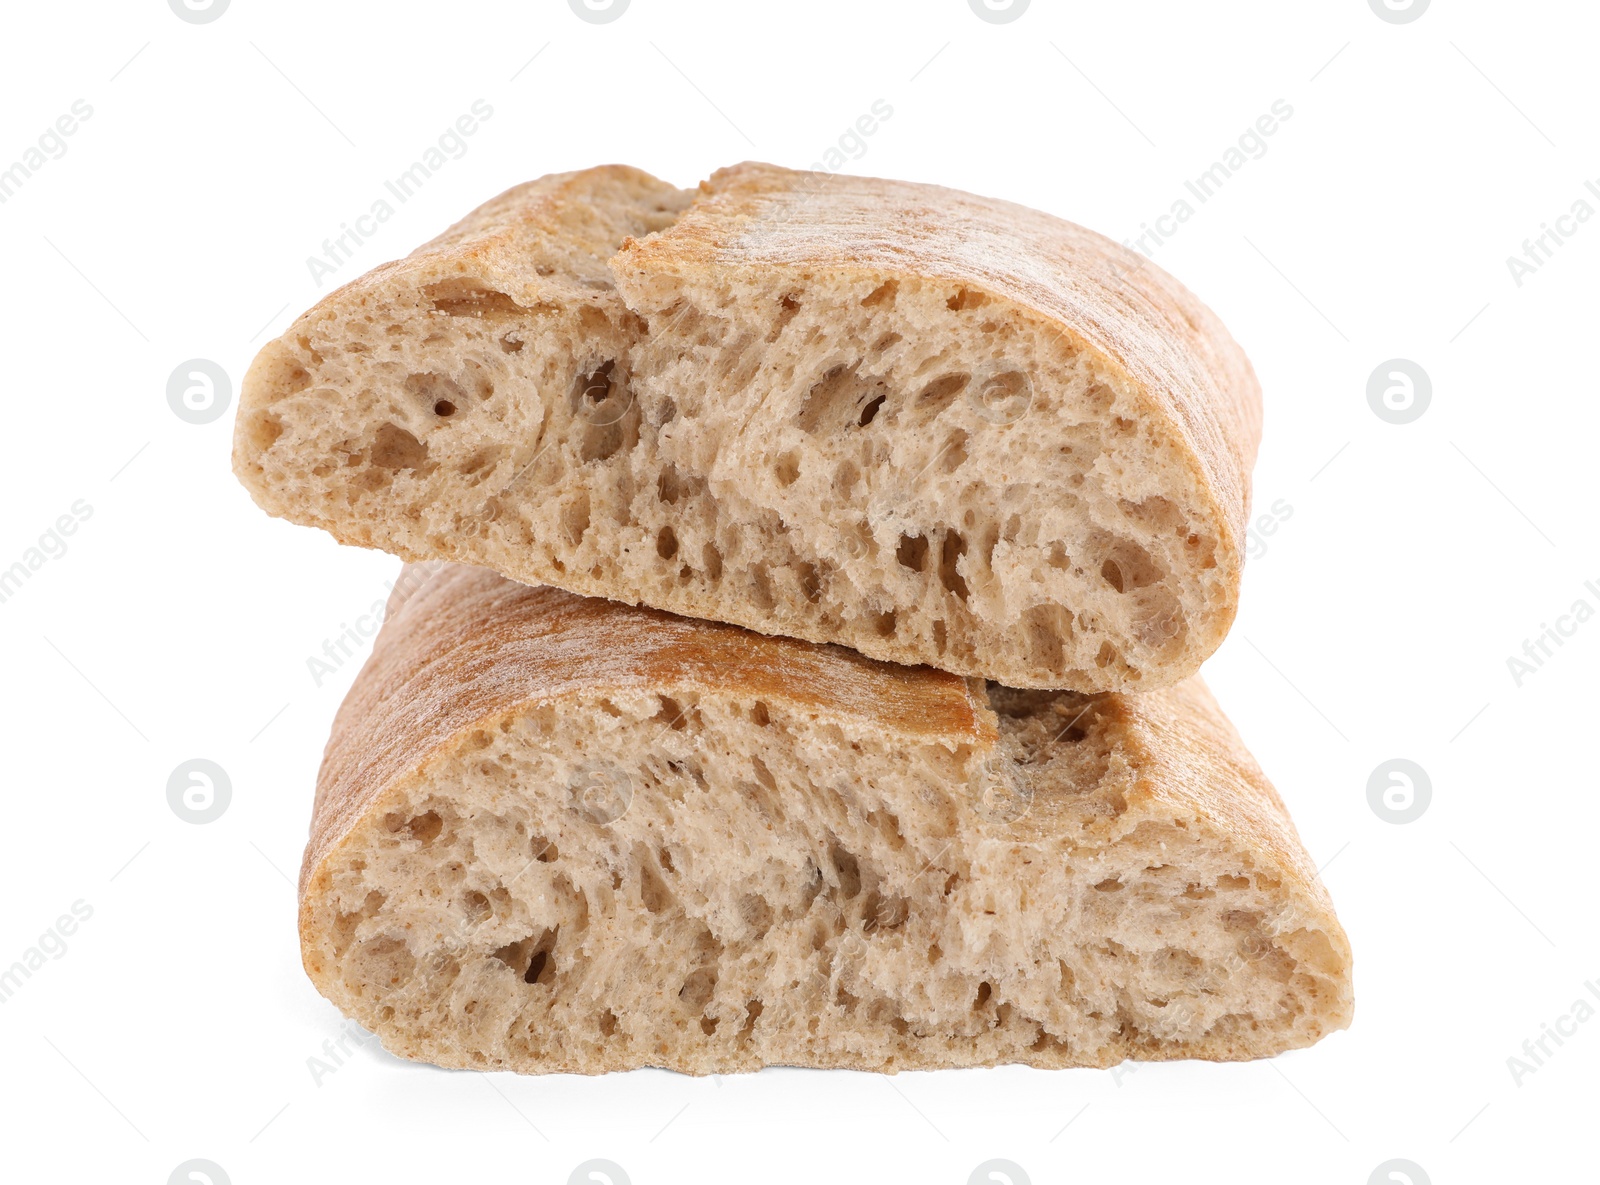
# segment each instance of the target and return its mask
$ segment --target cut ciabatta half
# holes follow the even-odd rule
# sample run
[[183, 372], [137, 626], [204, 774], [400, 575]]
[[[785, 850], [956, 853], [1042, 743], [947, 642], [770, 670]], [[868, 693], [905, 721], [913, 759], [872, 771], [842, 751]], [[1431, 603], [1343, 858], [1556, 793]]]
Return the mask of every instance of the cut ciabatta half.
[[303, 964], [317, 989], [399, 1055], [451, 1067], [592, 1073], [653, 1065], [703, 1075], [781, 1064], [886, 1071], [1020, 1062], [1042, 1067], [1104, 1066], [1126, 1059], [1247, 1059], [1308, 1045], [1350, 1022], [1350, 946], [1280, 800], [1198, 679], [1141, 697], [1010, 690], [923, 668], [895, 668], [847, 651], [513, 583], [485, 571], [446, 565], [397, 604], [339, 714], [325, 755], [300, 885]]
[[1148, 689], [1181, 681], [1218, 646], [1235, 614], [1260, 413], [1259, 389], [1244, 355], [1209, 309], [1153, 264], [1098, 235], [1046, 214], [937, 187], [743, 165], [718, 173], [695, 194], [618, 166], [545, 178], [505, 193], [420, 250], [331, 294], [261, 352], [243, 383], [233, 465], [257, 502], [271, 512], [413, 560], [452, 559], [489, 567], [514, 578], [811, 640], [843, 643], [874, 657], [1039, 688]]

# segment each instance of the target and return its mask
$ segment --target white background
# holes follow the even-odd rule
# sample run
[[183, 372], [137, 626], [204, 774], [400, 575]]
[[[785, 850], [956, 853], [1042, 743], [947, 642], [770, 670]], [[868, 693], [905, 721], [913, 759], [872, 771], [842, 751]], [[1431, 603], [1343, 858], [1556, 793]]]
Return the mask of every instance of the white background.
[[[5, 1177], [160, 1182], [191, 1157], [216, 1161], [233, 1182], [492, 1179], [562, 1182], [587, 1158], [615, 1160], [634, 1182], [897, 1180], [961, 1184], [982, 1160], [1010, 1158], [1033, 1180], [1365, 1182], [1382, 1161], [1414, 1160], [1433, 1182], [1575, 1179], [1591, 1172], [1600, 1018], [1586, 1023], [1519, 1085], [1506, 1063], [1600, 979], [1594, 878], [1597, 619], [1516, 686], [1506, 660], [1581, 597], [1600, 610], [1594, 447], [1597, 218], [1517, 286], [1505, 260], [1600, 181], [1593, 5], [1439, 0], [1414, 24], [1381, 21], [1364, 1], [1116, 4], [1039, 0], [1012, 24], [982, 22], [963, 0], [635, 1], [615, 24], [585, 24], [560, 0], [462, 0], [450, 4], [236, 0], [214, 24], [186, 24], [162, 1], [6, 5], [0, 73], [0, 169], [82, 98], [94, 115], [0, 207], [7, 415], [0, 569], [18, 560], [79, 499], [93, 513], [0, 609], [7, 804], [0, 967], [11, 964], [80, 899], [94, 912], [0, 1009]], [[382, 594], [398, 563], [263, 516], [229, 474], [231, 414], [197, 427], [168, 408], [167, 377], [187, 358], [215, 359], [237, 383], [254, 352], [322, 294], [305, 263], [479, 98], [494, 115], [334, 280], [404, 253], [495, 192], [545, 172], [622, 160], [684, 185], [745, 157], [809, 167], [879, 98], [894, 110], [847, 169], [994, 194], [1132, 238], [1280, 98], [1294, 115], [1154, 256], [1218, 311], [1256, 362], [1267, 400], [1254, 504], [1293, 508], [1247, 569], [1241, 616], [1205, 675], [1287, 801], [1354, 942], [1358, 1005], [1353, 1029], [1273, 1062], [1045, 1073], [1022, 1069], [881, 1076], [777, 1070], [712, 1081], [651, 1071], [586, 1080], [440, 1072], [365, 1049], [317, 1085], [306, 1063], [343, 1024], [299, 969], [293, 889], [321, 747], [355, 663], [315, 687], [306, 660]], [[194, 756], [220, 762], [233, 783], [228, 812], [205, 827], [180, 821], [165, 801], [168, 774]], [[1366, 403], [1368, 374], [1393, 357], [1413, 359], [1432, 377], [1432, 403], [1415, 423], [1387, 424]], [[1368, 774], [1394, 756], [1426, 768], [1434, 797], [1415, 823], [1386, 823], [1367, 805]]]

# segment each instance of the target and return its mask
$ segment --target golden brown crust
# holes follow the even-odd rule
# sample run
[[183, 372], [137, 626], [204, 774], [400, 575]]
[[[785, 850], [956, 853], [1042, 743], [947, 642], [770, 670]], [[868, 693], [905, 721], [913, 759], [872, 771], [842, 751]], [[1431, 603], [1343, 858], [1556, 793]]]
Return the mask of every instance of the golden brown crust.
[[750, 265], [828, 272], [888, 272], [956, 282], [1032, 310], [1076, 348], [1090, 350], [1104, 368], [1143, 394], [1150, 414], [1173, 427], [1189, 447], [1203, 483], [1241, 547], [1249, 509], [1250, 477], [1261, 435], [1261, 391], [1248, 359], [1214, 313], [1175, 279], [1145, 258], [1086, 228], [1026, 207], [930, 185], [791, 170], [748, 161], [719, 171], [701, 186], [701, 196], [666, 232], [624, 244], [615, 267], [643, 274]]
[[396, 584], [410, 595], [390, 599], [392, 612], [336, 718], [319, 776], [311, 835], [299, 880], [303, 897], [313, 870], [386, 791], [474, 728], [517, 708], [582, 693], [698, 688], [782, 701], [820, 715], [850, 718], [911, 737], [984, 746], [995, 741], [995, 718], [962, 678], [932, 669], [896, 667], [838, 647], [750, 633], [738, 627], [689, 619], [546, 588], [518, 585], [485, 569], [449, 565], [418, 582], [412, 568]]

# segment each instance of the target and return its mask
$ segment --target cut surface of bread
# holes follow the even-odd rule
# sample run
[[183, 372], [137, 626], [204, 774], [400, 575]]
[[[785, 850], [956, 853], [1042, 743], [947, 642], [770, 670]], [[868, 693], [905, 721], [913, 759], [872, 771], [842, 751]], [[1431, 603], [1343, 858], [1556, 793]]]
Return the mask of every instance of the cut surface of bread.
[[1179, 682], [1218, 646], [1235, 614], [1261, 405], [1250, 364], [1211, 311], [1153, 264], [1098, 235], [1035, 210], [934, 187], [745, 164], [686, 192], [619, 165], [543, 178], [495, 198], [432, 243], [333, 292], [260, 353], [242, 386], [234, 469], [265, 510], [413, 560], [448, 559], [489, 567], [509, 577], [814, 641], [843, 643], [873, 657], [1038, 688], [1142, 690]]
[[451, 1067], [592, 1073], [651, 1066], [704, 1075], [782, 1064], [885, 1071], [1010, 1063], [1104, 1066], [1126, 1059], [1252, 1059], [1307, 1045], [1348, 1024], [1352, 1006], [1349, 944], [1278, 797], [1198, 679], [1138, 697], [1010, 689], [876, 662], [852, 652], [513, 583], [483, 570], [446, 565], [396, 607], [338, 716], [325, 758], [300, 885], [302, 960], [316, 988], [399, 1055]]

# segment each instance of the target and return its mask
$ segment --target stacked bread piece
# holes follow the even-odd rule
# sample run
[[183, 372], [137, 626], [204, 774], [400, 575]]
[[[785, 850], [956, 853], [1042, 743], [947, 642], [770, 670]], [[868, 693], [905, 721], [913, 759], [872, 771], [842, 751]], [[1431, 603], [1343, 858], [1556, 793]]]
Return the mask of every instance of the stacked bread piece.
[[1249, 364], [1213, 314], [1173, 279], [1098, 235], [1035, 211], [933, 187], [745, 165], [685, 192], [622, 166], [548, 177], [499, 196], [429, 244], [331, 294], [261, 352], [244, 383], [235, 442], [235, 472], [267, 511], [417, 562], [339, 716], [323, 764], [300, 886], [303, 962], [317, 989], [398, 1053], [448, 1066], [590, 1072], [650, 1065], [706, 1074], [779, 1063], [882, 1070], [999, 1064], [1107, 1065], [1125, 1058], [1250, 1058], [1309, 1044], [1350, 1021], [1350, 947], [1285, 808], [1194, 672], [1225, 636], [1236, 608], [1261, 400]]

